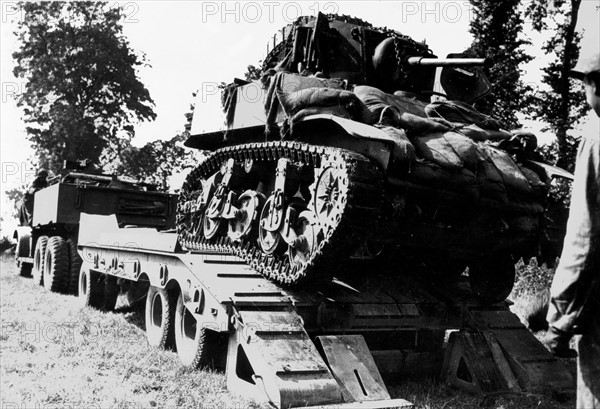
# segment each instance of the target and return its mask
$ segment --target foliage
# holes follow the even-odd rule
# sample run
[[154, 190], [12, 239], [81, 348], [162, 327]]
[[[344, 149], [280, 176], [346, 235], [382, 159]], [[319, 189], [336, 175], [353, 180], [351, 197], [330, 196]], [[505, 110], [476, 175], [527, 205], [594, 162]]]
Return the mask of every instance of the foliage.
[[89, 159], [93, 164], [108, 163], [114, 160], [134, 135], [134, 125], [139, 121], [155, 119], [152, 100], [147, 90], [137, 77], [136, 68], [145, 63], [144, 57], [135, 54], [123, 34], [121, 9], [104, 2], [20, 2], [23, 17], [19, 22], [16, 34], [19, 42], [19, 50], [12, 55], [17, 65], [13, 69], [14, 76], [26, 79], [26, 91], [19, 97], [18, 104], [23, 110], [28, 136], [34, 147], [41, 166], [56, 172], [60, 170], [63, 159]]
[[262, 68], [261, 70], [262, 63], [259, 61], [258, 67], [257, 67], [253, 65], [249, 65], [247, 66], [247, 70], [244, 75], [247, 81], [258, 80], [261, 78], [262, 72]]
[[575, 66], [579, 56], [579, 44], [581, 36], [576, 30], [578, 11], [582, 0], [541, 0], [529, 3], [525, 14], [531, 19], [534, 29], [538, 31], [546, 31], [552, 33], [551, 37], [547, 40], [542, 49], [547, 55], [551, 55], [555, 58], [547, 67], [543, 68], [542, 82], [548, 86], [550, 90], [541, 90], [535, 99], [530, 114], [547, 122], [556, 135], [557, 141], [555, 149], [550, 152], [556, 164], [572, 172], [574, 168], [575, 158], [579, 137], [574, 136], [571, 132], [588, 110], [581, 82], [569, 78], [569, 71]]
[[8, 250], [13, 250], [15, 246], [12, 240], [7, 236], [2, 236], [0, 239], [0, 253], [4, 253]]
[[169, 190], [168, 178], [174, 174], [188, 168], [193, 167], [196, 163], [193, 152], [184, 148], [179, 144], [187, 138], [187, 133], [182, 133], [169, 140], [158, 140], [150, 142], [139, 148], [130, 145], [123, 150], [121, 163], [117, 169], [117, 173], [123, 174], [144, 180], [145, 182], [158, 184], [163, 191]]
[[529, 103], [528, 94], [532, 89], [522, 82], [520, 65], [531, 61], [532, 57], [528, 55], [522, 50], [522, 46], [529, 43], [525, 40], [519, 37], [523, 27], [523, 20], [518, 9], [520, 0], [507, 0], [503, 1], [489, 0], [470, 0], [473, 10], [470, 26], [470, 31], [475, 38], [467, 53], [487, 58], [492, 63], [483, 70], [492, 84], [492, 93], [484, 99], [483, 103], [491, 107], [490, 114], [502, 120], [510, 127], [515, 127], [519, 126], [516, 113], [523, 110]]
[[512, 290], [511, 297], [519, 298], [527, 295], [531, 295], [546, 291], [550, 288], [554, 274], [554, 268], [549, 267], [545, 264], [539, 266], [536, 258], [532, 258], [527, 265], [522, 259], [515, 265], [516, 273], [515, 285]]
[[6, 190], [5, 193], [8, 199], [13, 205], [11, 213], [11, 217], [18, 218], [19, 212], [19, 207], [25, 191], [28, 189], [23, 183], [22, 186], [18, 188], [14, 188], [9, 190]]
[[[557, 205], [564, 208], [570, 207], [570, 200], [571, 196], [572, 182], [563, 178], [555, 178], [552, 182], [548, 198], [549, 201], [548, 206]], [[556, 163], [559, 150], [557, 140], [549, 144], [540, 147], [538, 150], [545, 162], [550, 163]], [[566, 152], [564, 152], [566, 163], [574, 163], [576, 158], [576, 149], [570, 149]], [[577, 146], [577, 141], [568, 134], [567, 138], [574, 148]]]

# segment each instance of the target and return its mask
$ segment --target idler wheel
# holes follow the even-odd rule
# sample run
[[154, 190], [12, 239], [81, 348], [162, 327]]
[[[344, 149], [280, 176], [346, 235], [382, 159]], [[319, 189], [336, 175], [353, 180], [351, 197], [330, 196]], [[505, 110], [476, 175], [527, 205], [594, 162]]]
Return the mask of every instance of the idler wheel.
[[234, 243], [244, 238], [250, 238], [252, 232], [257, 230], [252, 227], [262, 209], [262, 207], [266, 200], [265, 196], [262, 194], [252, 190], [249, 190], [245, 192], [238, 198], [237, 205], [238, 210], [234, 219], [229, 221], [229, 227], [228, 236]]

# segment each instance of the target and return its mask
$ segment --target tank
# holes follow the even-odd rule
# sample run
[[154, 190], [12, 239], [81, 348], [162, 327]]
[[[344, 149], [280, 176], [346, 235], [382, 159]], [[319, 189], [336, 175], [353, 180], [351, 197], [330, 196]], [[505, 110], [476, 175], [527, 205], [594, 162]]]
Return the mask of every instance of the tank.
[[569, 175], [539, 161], [535, 134], [507, 129], [503, 123], [473, 108], [491, 89], [480, 67], [487, 61], [455, 54], [439, 59], [426, 45], [396, 31], [378, 28], [354, 17], [321, 14], [300, 19], [279, 31], [264, 62], [260, 81], [235, 80], [222, 89], [223, 127], [207, 131], [197, 110], [186, 146], [207, 151], [207, 156], [188, 176], [180, 192], [177, 215], [178, 238], [186, 251], [223, 251], [235, 253], [263, 275], [285, 286], [312, 285], [351, 273], [370, 274], [358, 260], [381, 258], [397, 267], [398, 274], [409, 271], [455, 279], [467, 270], [473, 293], [490, 303], [505, 299], [514, 285], [516, 259], [537, 255], [544, 236], [544, 213], [552, 177]]

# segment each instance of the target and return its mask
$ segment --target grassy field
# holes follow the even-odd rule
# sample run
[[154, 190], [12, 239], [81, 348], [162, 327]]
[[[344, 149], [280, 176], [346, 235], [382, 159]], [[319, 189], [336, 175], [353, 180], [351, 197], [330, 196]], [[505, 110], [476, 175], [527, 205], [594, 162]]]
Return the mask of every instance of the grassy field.
[[[223, 373], [185, 370], [180, 365], [175, 353], [151, 348], [145, 341], [143, 315], [128, 308], [123, 300], [119, 300], [117, 312], [107, 313], [87, 308], [80, 309], [75, 297], [51, 293], [33, 285], [32, 279], [18, 277], [12, 257], [3, 255], [0, 277], [0, 401], [3, 409], [24, 408], [176, 408], [251, 408], [260, 406], [227, 392]], [[388, 384], [391, 395], [412, 401], [419, 409], [440, 408], [451, 409], [484, 407], [501, 409], [540, 408], [566, 409], [575, 406], [572, 399], [549, 392], [545, 394], [504, 394], [488, 396], [474, 396], [448, 388], [432, 379], [401, 380]]]

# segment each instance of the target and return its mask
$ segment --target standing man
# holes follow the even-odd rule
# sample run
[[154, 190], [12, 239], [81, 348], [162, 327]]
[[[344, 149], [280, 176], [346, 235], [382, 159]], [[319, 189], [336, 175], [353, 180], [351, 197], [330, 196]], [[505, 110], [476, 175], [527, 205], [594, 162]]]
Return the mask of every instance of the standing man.
[[[547, 341], [552, 351], [558, 356], [571, 356], [575, 354], [569, 347], [569, 342], [574, 333], [578, 356], [577, 387], [577, 408], [600, 409], [600, 130], [582, 137], [577, 156], [570, 211], [563, 251], [551, 288], [551, 301], [548, 314], [549, 327]], [[592, 57], [580, 60], [575, 70], [571, 71], [571, 76], [584, 81], [587, 102], [595, 114], [600, 118], [600, 55], [596, 50]]]
[[49, 173], [43, 169], [37, 172], [37, 174], [35, 179], [32, 184], [24, 194], [19, 212], [19, 218], [21, 226], [30, 226], [32, 222], [32, 218], [34, 202], [34, 196], [35, 192], [48, 186], [47, 178]]

